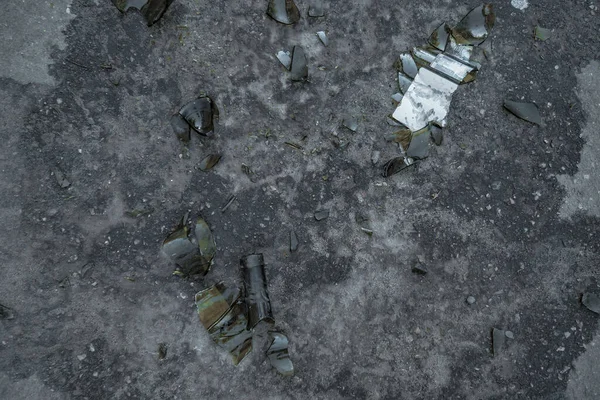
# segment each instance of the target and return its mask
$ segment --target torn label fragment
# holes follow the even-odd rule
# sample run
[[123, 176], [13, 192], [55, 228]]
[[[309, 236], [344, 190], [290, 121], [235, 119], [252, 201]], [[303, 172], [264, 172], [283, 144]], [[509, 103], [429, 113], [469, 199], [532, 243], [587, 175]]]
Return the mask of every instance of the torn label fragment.
[[300, 18], [300, 14], [298, 9], [296, 5], [293, 0], [270, 0], [268, 6], [267, 10], [267, 14], [274, 20], [283, 24], [293, 24], [297, 22]]
[[179, 114], [176, 114], [171, 117], [170, 123], [178, 139], [184, 142], [189, 142], [191, 137], [190, 132], [190, 126], [186, 120]]
[[281, 332], [275, 331], [269, 331], [269, 335], [272, 341], [267, 351], [267, 356], [271, 364], [277, 371], [279, 373], [284, 376], [292, 376], [294, 373], [294, 369], [293, 364], [289, 356], [288, 347], [288, 337]]
[[198, 168], [203, 171], [207, 171], [211, 169], [218, 163], [221, 158], [221, 154], [211, 154], [207, 156], [198, 164]]
[[188, 123], [194, 130], [203, 136], [207, 136], [214, 131], [214, 121], [218, 120], [219, 116], [219, 112], [217, 107], [210, 97], [205, 96], [194, 100], [188, 103], [182, 107], [179, 113]]
[[437, 29], [433, 31], [428, 41], [430, 45], [442, 51], [445, 49], [448, 40], [450, 28], [446, 23], [442, 23]]
[[413, 58], [410, 53], [404, 53], [400, 55], [402, 70], [406, 76], [414, 79], [418, 71], [417, 66], [414, 59]]
[[391, 176], [399, 172], [404, 169], [416, 164], [413, 159], [406, 157], [398, 157], [388, 161], [383, 167], [383, 171], [382, 176], [387, 177]]
[[292, 230], [291, 232], [290, 230], [290, 242], [289, 249], [290, 247], [290, 252], [294, 252], [297, 250], [299, 243], [296, 233]]
[[495, 23], [495, 16], [492, 4], [485, 4], [471, 10], [451, 31], [453, 36], [459, 44], [477, 45], [481, 44], [488, 36]]
[[276, 56], [283, 66], [288, 70], [290, 70], [292, 60], [290, 52], [286, 51], [279, 51]]
[[261, 321], [265, 321], [270, 323], [274, 323], [267, 287], [266, 277], [264, 267], [264, 260], [262, 254], [253, 254], [241, 258], [240, 262], [244, 283], [244, 289], [245, 299], [248, 310], [248, 329], [252, 329]]
[[595, 314], [600, 314], [600, 296], [590, 293], [584, 293], [582, 297], [582, 304], [587, 307], [590, 311], [597, 313]]
[[474, 69], [473, 66], [463, 63], [447, 55], [443, 54], [439, 54], [430, 65], [431, 68], [450, 78], [455, 81], [459, 82], [463, 81], [466, 76]]
[[446, 124], [446, 117], [449, 111], [452, 95], [457, 88], [458, 84], [442, 77], [434, 72], [425, 68], [421, 68], [407, 91], [398, 107], [393, 113], [392, 117], [414, 132], [427, 126], [429, 122], [434, 122], [443, 128]]
[[323, 44], [324, 46], [328, 46], [328, 39], [325, 32], [324, 31], [321, 31], [317, 32], [317, 35], [320, 40]]
[[291, 73], [291, 77], [292, 81], [299, 81], [306, 80], [308, 76], [308, 69], [306, 56], [301, 46], [294, 46], [292, 54]]
[[227, 288], [223, 283], [219, 283], [196, 294], [195, 299], [198, 311], [200, 321], [209, 333], [212, 340], [231, 354], [235, 366], [252, 350], [252, 334], [247, 328], [248, 321], [246, 317], [244, 304], [240, 300], [240, 291], [236, 288]]
[[169, 4], [168, 0], [112, 0], [113, 4], [122, 12], [126, 12], [130, 8], [134, 8], [140, 11], [146, 20], [149, 27], [150, 26], [160, 19], [166, 10]]
[[504, 103], [504, 107], [513, 114], [518, 117], [526, 121], [539, 125], [541, 124], [541, 119], [537, 105], [534, 103], [518, 102], [506, 100]]

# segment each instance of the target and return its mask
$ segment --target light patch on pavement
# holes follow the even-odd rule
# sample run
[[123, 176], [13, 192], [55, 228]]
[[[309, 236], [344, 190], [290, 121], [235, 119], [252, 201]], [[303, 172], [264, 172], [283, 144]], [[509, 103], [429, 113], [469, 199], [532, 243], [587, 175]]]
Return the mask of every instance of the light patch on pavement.
[[598, 171], [600, 164], [598, 157], [600, 153], [600, 115], [598, 111], [600, 107], [600, 62], [593, 61], [577, 75], [579, 90], [578, 94], [586, 114], [586, 124], [582, 131], [581, 136], [585, 142], [582, 150], [577, 172], [574, 176], [562, 175], [557, 176], [558, 181], [563, 185], [566, 191], [566, 196], [559, 213], [562, 218], [569, 218], [578, 213], [600, 217], [600, 175]]
[[523, 10], [528, 7], [528, 0], [511, 0], [511, 5], [516, 8], [520, 10]]
[[71, 11], [72, 0], [32, 1], [21, 0], [5, 2], [0, 18], [0, 55], [0, 77], [10, 78], [24, 84], [33, 83], [54, 85], [54, 79], [49, 75], [48, 67], [52, 62], [50, 55], [53, 48], [65, 49], [66, 45], [63, 31], [69, 22], [75, 17]]

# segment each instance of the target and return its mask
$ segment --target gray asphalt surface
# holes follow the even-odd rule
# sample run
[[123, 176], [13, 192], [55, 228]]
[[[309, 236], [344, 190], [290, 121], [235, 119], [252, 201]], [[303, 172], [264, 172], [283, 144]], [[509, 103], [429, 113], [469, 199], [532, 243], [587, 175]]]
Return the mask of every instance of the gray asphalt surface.
[[[267, 1], [220, 2], [176, 0], [157, 23], [149, 28], [139, 12], [120, 13], [109, 0], [5, 1], [0, 14], [0, 213], [0, 304], [12, 310], [0, 320], [0, 399], [600, 399], [600, 318], [579, 302], [583, 292], [600, 294], [600, 178], [598, 167], [600, 119], [599, 2], [589, 1], [503, 1], [495, 3], [496, 25], [485, 45], [487, 56], [475, 82], [460, 86], [454, 95], [442, 146], [431, 146], [429, 159], [388, 179], [381, 176], [382, 164], [400, 152], [384, 138], [395, 130], [385, 122], [396, 106], [390, 96], [399, 90], [394, 63], [400, 53], [425, 42], [431, 31], [445, 21], [455, 23], [480, 2], [468, 1], [327, 1], [325, 18], [307, 18], [309, 1], [296, 1], [303, 18], [293, 26], [280, 25], [265, 15]], [[288, 378], [277, 375], [265, 358], [266, 335], [256, 334], [253, 351], [237, 366], [210, 339], [195, 314], [194, 293], [217, 281], [240, 285], [239, 258], [253, 252], [263, 252], [275, 324], [287, 333], [296, 374]], [[161, 242], [187, 211], [204, 217], [213, 230], [218, 248], [211, 272], [203, 279], [186, 280], [172, 274], [174, 266], [160, 251]], [[187, 147], [177, 140], [169, 123], [170, 116], [202, 91], [211, 95], [222, 114], [213, 138], [194, 136]], [[309, 61], [309, 82], [293, 82], [274, 54], [301, 44]], [[536, 102], [543, 118], [540, 127], [518, 119], [502, 108], [505, 99]], [[492, 354], [492, 328], [512, 331], [499, 354]], [[222, 153], [221, 162], [207, 173], [194, 168], [207, 154]], [[545, 43], [533, 39], [535, 25], [553, 29]], [[289, 253], [289, 231], [293, 229], [299, 238], [299, 250]], [[359, 120], [355, 134], [341, 125], [349, 115]], [[312, 214], [317, 210], [330, 209], [330, 218], [317, 222]], [[158, 343], [167, 343], [167, 358], [158, 360]], [[315, 34], [324, 29], [330, 44], [325, 48]], [[60, 170], [71, 185], [62, 188], [55, 177]], [[423, 276], [410, 271], [418, 261], [428, 272]], [[241, 171], [242, 162], [255, 171], [252, 180]], [[130, 217], [131, 210], [150, 210], [149, 215]], [[220, 212], [232, 194], [237, 198], [227, 210]]]

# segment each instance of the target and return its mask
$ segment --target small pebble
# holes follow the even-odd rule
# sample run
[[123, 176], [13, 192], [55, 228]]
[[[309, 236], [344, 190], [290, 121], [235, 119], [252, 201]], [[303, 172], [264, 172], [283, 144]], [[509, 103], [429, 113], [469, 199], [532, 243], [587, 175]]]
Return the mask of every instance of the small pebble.
[[505, 336], [510, 339], [514, 339], [514, 334], [510, 331], [505, 331]]
[[476, 301], [475, 297], [471, 296], [468, 296], [466, 300], [468, 304], [474, 304]]

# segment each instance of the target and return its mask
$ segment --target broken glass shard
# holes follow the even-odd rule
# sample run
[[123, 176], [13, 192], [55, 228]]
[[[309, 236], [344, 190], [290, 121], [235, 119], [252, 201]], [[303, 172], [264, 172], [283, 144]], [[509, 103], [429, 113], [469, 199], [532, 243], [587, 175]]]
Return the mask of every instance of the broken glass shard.
[[404, 126], [401, 124], [393, 118], [391, 114], [386, 117], [386, 123], [390, 126]]
[[267, 10], [267, 14], [276, 21], [285, 24], [293, 24], [297, 22], [300, 18], [300, 14], [298, 9], [296, 5], [293, 0], [270, 0], [268, 6]]
[[222, 155], [218, 154], [211, 154], [207, 156], [198, 164], [198, 168], [203, 171], [207, 171], [213, 168], [219, 161]]
[[450, 36], [450, 39], [447, 44], [446, 48], [444, 52], [449, 55], [453, 56], [466, 61], [469, 61], [472, 55], [473, 51], [473, 45], [466, 45], [460, 44], [455, 40], [453, 36]]
[[60, 169], [56, 168], [54, 171], [54, 175], [56, 180], [60, 187], [64, 189], [69, 187], [71, 184], [69, 180], [67, 179], [65, 175]]
[[401, 63], [404, 74], [413, 79], [414, 79], [418, 71], [417, 66], [414, 59], [413, 58], [410, 53], [404, 53], [400, 55], [400, 57]]
[[162, 360], [166, 358], [168, 349], [166, 343], [159, 343], [158, 348], [158, 356], [159, 360]]
[[428, 153], [430, 137], [430, 133], [429, 126], [426, 127], [416, 132], [412, 132], [412, 136], [407, 150], [406, 151], [407, 156], [414, 159], [420, 160], [428, 157]]
[[225, 212], [231, 205], [236, 199], [237, 198], [235, 195], [231, 195], [226, 204], [221, 208], [221, 212]]
[[392, 134], [390, 138], [393, 142], [400, 144], [401, 147], [403, 151], [406, 151], [409, 147], [411, 140], [412, 136], [412, 132], [409, 129], [405, 128], [397, 131]]
[[328, 46], [328, 39], [325, 32], [324, 31], [321, 31], [317, 32], [317, 35], [320, 40], [323, 44], [324, 46]]
[[585, 293], [583, 294], [582, 299], [582, 304], [586, 306], [589, 310], [597, 314], [600, 314], [600, 296], [590, 293]]
[[290, 252], [295, 252], [297, 249], [299, 244], [298, 239], [296, 234], [293, 230], [291, 231], [290, 232], [290, 242], [289, 249], [290, 247]]
[[551, 29], [544, 28], [536, 25], [535, 30], [535, 37], [537, 40], [544, 41], [550, 38], [552, 31]]
[[214, 121], [218, 120], [219, 112], [216, 106], [210, 97], [206, 96], [192, 101], [183, 106], [179, 112], [179, 113], [188, 123], [194, 130], [203, 136], [208, 136], [208, 134], [214, 131]]
[[221, 282], [199, 292], [195, 296], [195, 300], [198, 310], [200, 321], [207, 330], [209, 330], [224, 316], [233, 304], [237, 301], [240, 296], [240, 290], [236, 287], [228, 288]]
[[358, 122], [356, 118], [352, 117], [347, 117], [349, 118], [345, 118], [342, 123], [344, 127], [345, 127], [352, 131], [352, 132], [356, 132], [356, 131], [358, 127]]
[[495, 22], [495, 16], [492, 4], [484, 4], [473, 9], [452, 29], [452, 35], [460, 44], [477, 45], [481, 44], [488, 36]]
[[446, 23], [442, 23], [437, 29], [433, 31], [428, 41], [430, 45], [442, 51], [445, 49], [448, 40], [449, 34], [449, 29], [450, 29]]
[[414, 47], [412, 50], [413, 60], [415, 60], [416, 64], [420, 66], [427, 66], [434, 61], [435, 57], [441, 53], [436, 49], [428, 49], [420, 47]]
[[493, 328], [492, 335], [493, 355], [496, 356], [499, 354], [504, 346], [505, 340], [505, 334], [504, 330]]
[[412, 267], [411, 271], [416, 274], [419, 275], [426, 275], [427, 273], [427, 271], [425, 267], [422, 263], [418, 262]]
[[209, 267], [213, 259], [216, 254], [216, 244], [211, 230], [207, 223], [203, 218], [199, 217], [196, 222], [195, 229], [195, 236], [198, 243], [198, 247], [201, 257], [204, 261]]
[[291, 55], [289, 51], [279, 51], [276, 56], [283, 66], [288, 70], [290, 70], [291, 65], [292, 61]]
[[315, 220], [320, 221], [328, 218], [329, 216], [329, 210], [319, 210], [315, 212], [314, 215]]
[[303, 49], [299, 46], [294, 46], [292, 54], [291, 75], [291, 79], [294, 81], [299, 81], [306, 80], [308, 76], [308, 71], [307, 60]]
[[322, 0], [315, 0], [312, 5], [309, 6], [308, 15], [311, 17], [322, 17], [325, 15]]
[[442, 145], [441, 144], [443, 140], [443, 135], [442, 128], [439, 127], [433, 124], [430, 127], [431, 137], [436, 146]]
[[443, 54], [439, 54], [435, 59], [430, 65], [431, 68], [435, 70], [457, 82], [461, 82], [474, 68], [447, 55]]
[[539, 125], [541, 124], [541, 119], [537, 105], [534, 103], [518, 102], [506, 100], [504, 103], [504, 107], [513, 114], [518, 117], [526, 121]]
[[216, 251], [216, 246], [210, 229], [206, 223], [202, 218], [198, 218], [195, 228], [195, 240], [190, 238], [186, 215], [182, 220], [176, 230], [165, 239], [162, 246], [162, 250], [178, 267], [177, 273], [184, 276], [199, 275], [205, 275], [209, 270]]
[[6, 320], [14, 319], [14, 313], [12, 309], [1, 304], [0, 305], [0, 319], [8, 319]]
[[244, 291], [246, 304], [248, 308], [248, 329], [252, 329], [261, 321], [265, 321], [270, 323], [274, 323], [267, 287], [263, 255], [261, 254], [252, 254], [241, 258], [240, 262], [244, 283]]
[[397, 102], [397, 103], [401, 102], [403, 95], [404, 94], [397, 92], [399, 93], [396, 93], [391, 96], [393, 100]]
[[287, 336], [278, 331], [269, 331], [269, 335], [272, 340], [267, 352], [267, 356], [271, 364], [277, 371], [279, 373], [284, 376], [292, 376], [294, 373], [294, 369], [293, 364], [289, 356], [288, 347], [289, 342]]
[[210, 334], [211, 338], [215, 343], [229, 352], [232, 356], [234, 365], [237, 365], [252, 349], [252, 333], [247, 330], [248, 322], [246, 316], [246, 311], [244, 305], [240, 300], [240, 291], [236, 288], [227, 288], [223, 283], [219, 283], [196, 294], [195, 299], [198, 311], [200, 321]]
[[166, 10], [169, 3], [167, 0], [112, 0], [113, 4], [122, 12], [126, 12], [130, 8], [138, 9], [147, 21], [149, 27], [159, 20]]
[[401, 93], [405, 94], [409, 89], [413, 81], [408, 76], [401, 72], [398, 73], [398, 78], [399, 88], [401, 92]]
[[176, 114], [171, 117], [170, 123], [178, 139], [184, 142], [188, 142], [190, 139], [190, 126], [186, 120], [179, 114]]
[[385, 177], [389, 177], [411, 166], [416, 164], [413, 160], [407, 157], [398, 157], [388, 161], [383, 167], [383, 171], [382, 176]]

